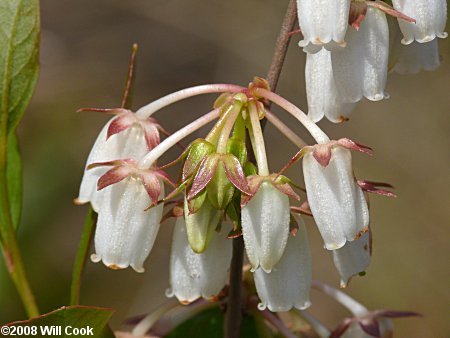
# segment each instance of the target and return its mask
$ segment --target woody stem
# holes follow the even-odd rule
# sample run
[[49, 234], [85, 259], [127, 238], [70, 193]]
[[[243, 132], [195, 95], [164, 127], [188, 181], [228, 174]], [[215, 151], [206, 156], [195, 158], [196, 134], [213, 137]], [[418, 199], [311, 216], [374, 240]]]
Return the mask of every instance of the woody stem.
[[[224, 338], [234, 338], [239, 337], [242, 318], [242, 273], [244, 249], [244, 244], [242, 236], [233, 240], [233, 252], [230, 270], [230, 286], [224, 325]], [[270, 87], [275, 91], [277, 84], [285, 58], [290, 39], [289, 33], [293, 28], [295, 24], [297, 15], [296, 10], [296, 0], [290, 0], [281, 27], [279, 35], [277, 39], [271, 64], [267, 78]]]

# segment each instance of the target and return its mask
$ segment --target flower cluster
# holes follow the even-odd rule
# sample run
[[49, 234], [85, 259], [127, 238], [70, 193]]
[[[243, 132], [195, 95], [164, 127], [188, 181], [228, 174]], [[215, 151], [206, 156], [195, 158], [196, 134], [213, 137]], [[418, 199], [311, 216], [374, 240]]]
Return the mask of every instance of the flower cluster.
[[422, 70], [434, 70], [440, 65], [437, 38], [447, 38], [444, 31], [447, 14], [447, 0], [392, 0], [393, 7], [379, 0], [297, 0], [299, 24], [303, 37], [299, 44], [307, 54], [305, 76], [309, 118], [317, 122], [324, 117], [335, 123], [346, 121], [358, 101], [365, 97], [371, 101], [378, 101], [390, 97], [385, 91], [388, 71], [393, 70], [401, 74], [416, 73]]
[[[343, 287], [353, 275], [363, 272], [369, 264], [371, 247], [368, 204], [363, 190], [388, 195], [393, 194], [378, 187], [383, 184], [356, 180], [352, 167], [351, 150], [371, 154], [371, 149], [348, 139], [330, 140], [326, 134], [296, 106], [271, 91], [264, 79], [257, 78], [246, 88], [234, 85], [216, 84], [188, 88], [161, 98], [140, 109], [136, 113], [123, 109], [107, 109], [102, 111], [116, 115], [101, 132], [89, 156], [77, 201], [81, 203], [90, 202], [98, 217], [95, 239], [95, 253], [91, 257], [94, 262], [101, 262], [113, 269], [121, 269], [130, 266], [140, 273], [144, 271], [143, 264], [151, 250], [162, 220], [164, 204], [171, 199], [176, 205], [169, 214], [177, 218], [174, 230], [170, 266], [170, 288], [166, 295], [174, 296], [182, 303], [189, 303], [199, 298], [217, 299], [226, 285], [232, 252], [231, 238], [243, 236], [246, 251], [257, 292], [261, 301], [258, 308], [273, 311], [286, 311], [292, 308], [305, 309], [310, 305], [309, 292], [311, 285], [311, 260], [306, 229], [301, 214], [312, 215], [341, 277]], [[160, 142], [161, 127], [152, 115], [161, 108], [185, 98], [211, 92], [221, 93], [214, 105], [213, 110], [187, 125]], [[280, 172], [269, 170], [261, 122], [265, 117], [301, 149]], [[317, 143], [309, 146], [265, 107], [264, 103], [269, 101], [275, 103], [294, 116], [309, 132]], [[198, 129], [216, 119], [216, 123], [205, 137], [197, 139], [188, 146], [178, 159], [164, 166], [158, 166], [157, 161], [167, 150]], [[284, 175], [284, 171], [302, 158], [305, 189], [301, 188]], [[174, 182], [164, 171], [167, 167], [182, 162], [178, 183]], [[173, 186], [173, 191], [164, 196], [164, 183]], [[249, 146], [253, 149], [254, 159], [246, 153]], [[300, 195], [306, 191], [306, 199], [302, 202]]]

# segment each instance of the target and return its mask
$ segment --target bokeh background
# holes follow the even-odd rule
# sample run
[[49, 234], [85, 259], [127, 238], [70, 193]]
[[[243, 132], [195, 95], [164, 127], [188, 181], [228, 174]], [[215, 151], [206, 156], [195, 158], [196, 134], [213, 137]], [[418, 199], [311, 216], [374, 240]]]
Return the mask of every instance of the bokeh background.
[[[206, 1], [192, 0], [77, 0], [42, 0], [42, 29], [41, 74], [35, 95], [20, 128], [20, 135], [25, 168], [24, 212], [19, 237], [30, 279], [42, 312], [47, 312], [68, 303], [71, 270], [87, 207], [73, 205], [88, 152], [107, 117], [93, 113], [74, 113], [79, 106], [116, 107], [120, 105], [131, 46], [136, 41], [139, 47], [134, 109], [160, 96], [183, 87], [212, 82], [226, 82], [245, 85], [256, 75], [265, 76], [287, 1], [251, 0]], [[424, 318], [395, 320], [396, 337], [450, 337], [450, 281], [449, 258], [450, 155], [449, 146], [450, 120], [450, 40], [440, 40], [442, 64], [437, 71], [411, 76], [389, 75], [387, 89], [392, 98], [382, 102], [361, 101], [348, 123], [336, 125], [324, 120], [320, 124], [332, 138], [348, 137], [375, 148], [373, 158], [354, 153], [354, 169], [359, 178], [389, 182], [395, 185], [398, 199], [389, 199], [376, 196], [371, 197], [371, 220], [374, 237], [374, 256], [366, 277], [355, 278], [346, 291], [372, 310], [381, 308], [419, 311]], [[147, 312], [165, 301], [164, 291], [168, 286], [168, 264], [172, 226], [170, 222], [162, 225], [155, 247], [146, 263], [146, 274], [138, 274], [130, 270], [112, 272], [99, 264], [88, 263], [82, 286], [82, 304], [111, 307], [117, 310], [112, 322], [113, 328], [118, 328], [126, 317]], [[294, 36], [277, 91], [300, 106], [306, 108], [304, 73], [305, 54], [296, 46], [300, 36]], [[156, 115], [166, 129], [173, 131], [211, 108], [214, 96], [205, 96], [180, 103], [162, 111]], [[0, 324], [25, 318], [19, 299], [0, 261]], [[338, 286], [338, 276], [313, 224], [308, 222], [313, 253], [314, 277]], [[266, 129], [268, 152], [272, 170], [278, 170], [296, 150], [270, 125]], [[311, 311], [332, 328], [348, 313], [342, 307], [313, 291]], [[302, 128], [280, 110], [280, 116], [304, 137], [310, 140]], [[301, 171], [298, 166], [290, 171], [290, 177], [301, 182]], [[162, 160], [168, 161], [177, 155], [173, 151]], [[192, 138], [205, 134], [205, 129]]]

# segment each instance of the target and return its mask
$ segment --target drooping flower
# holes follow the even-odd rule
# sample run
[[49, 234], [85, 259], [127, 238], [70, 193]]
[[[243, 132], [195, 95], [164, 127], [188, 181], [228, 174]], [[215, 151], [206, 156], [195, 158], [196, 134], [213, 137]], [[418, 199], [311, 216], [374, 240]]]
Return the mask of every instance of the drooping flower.
[[306, 89], [308, 105], [308, 115], [314, 122], [318, 122], [325, 116], [331, 121], [336, 123], [346, 121], [351, 112], [356, 104], [344, 102], [338, 92], [333, 74], [331, 62], [331, 52], [325, 49], [323, 49], [316, 54], [307, 53], [305, 72]]
[[256, 175], [249, 179], [249, 184], [254, 195], [251, 197], [244, 198], [244, 203], [242, 203], [241, 217], [242, 229], [247, 256], [252, 266], [252, 271], [260, 267], [266, 272], [269, 273], [282, 256], [285, 249], [289, 232], [290, 215], [289, 198], [285, 191], [279, 191], [280, 185], [274, 184], [271, 179], [265, 179]]
[[364, 272], [370, 264], [371, 256], [371, 248], [370, 231], [366, 231], [359, 239], [347, 243], [339, 249], [332, 251], [333, 262], [341, 277], [340, 285], [343, 289], [348, 285], [350, 278], [355, 275]]
[[90, 202], [94, 210], [98, 213], [102, 192], [97, 191], [97, 180], [108, 171], [106, 167], [100, 166], [87, 170], [88, 165], [95, 163], [113, 161], [119, 159], [131, 159], [138, 160], [159, 143], [159, 129], [161, 128], [154, 119], [150, 119], [142, 120], [130, 111], [123, 109], [81, 109], [84, 110], [103, 111], [117, 115], [110, 120], [103, 128], [96, 140], [87, 159], [85, 170], [80, 187], [79, 196], [76, 200], [76, 204], [82, 204]]
[[363, 152], [369, 152], [367, 148], [347, 139], [340, 140], [308, 147], [304, 150], [303, 165], [303, 170], [309, 205], [317, 225], [328, 250], [335, 250], [344, 246], [347, 241], [353, 241], [357, 239], [368, 230], [369, 214], [367, 203], [362, 190], [356, 182], [352, 169], [350, 148]]
[[384, 13], [376, 8], [368, 7], [365, 18], [362, 22], [358, 31], [353, 27], [348, 29], [346, 37], [347, 43], [346, 48], [336, 50], [331, 52], [332, 69], [339, 96], [345, 102], [357, 102], [364, 97], [372, 101], [382, 100], [388, 96], [384, 91], [387, 77], [389, 46], [389, 33], [387, 21]]
[[226, 284], [228, 271], [230, 264], [232, 252], [232, 241], [226, 238], [225, 231], [218, 233], [214, 232], [208, 249], [202, 253], [195, 253], [192, 249], [189, 243], [186, 229], [186, 225], [183, 217], [178, 217], [174, 229], [171, 253], [170, 266], [170, 283], [171, 287], [167, 292], [167, 296], [171, 297], [175, 296], [181, 303], [189, 303], [201, 297], [208, 299], [214, 299], [220, 292]]
[[340, 47], [345, 47], [345, 42], [344, 40], [348, 25], [349, 12], [351, 0], [297, 0], [297, 4], [299, 24], [304, 38], [299, 42], [299, 46], [304, 48], [305, 52], [316, 53], [323, 47], [331, 50]]
[[449, 35], [444, 31], [447, 18], [447, 0], [393, 0], [392, 2], [395, 9], [415, 19], [416, 23], [407, 22], [403, 20], [399, 20], [399, 25], [404, 37], [401, 42], [406, 45], [410, 44], [414, 41], [421, 43], [432, 41], [437, 37], [440, 38], [445, 38]]
[[301, 309], [305, 309], [311, 305], [309, 294], [312, 275], [311, 258], [305, 225], [300, 216], [295, 215], [298, 225], [298, 229], [295, 236], [289, 236], [286, 248], [280, 260], [275, 266], [269, 274], [260, 268], [254, 272], [254, 276], [257, 292], [261, 302], [258, 307], [261, 311], [267, 307], [272, 312], [288, 311], [293, 308]]
[[97, 226], [95, 236], [95, 253], [91, 257], [92, 261], [97, 262], [101, 261], [111, 269], [123, 269], [130, 266], [139, 273], [144, 271], [143, 264], [152, 249], [159, 228], [163, 210], [162, 204], [147, 210], [149, 206], [154, 205], [164, 196], [164, 190], [163, 181], [170, 182], [169, 178], [162, 172], [156, 169], [139, 169], [135, 161], [131, 160], [121, 160], [95, 164], [90, 166], [112, 166], [98, 181], [97, 186], [102, 192], [102, 197], [99, 204]]
[[[95, 237], [95, 253], [91, 257], [92, 261], [97, 262], [101, 261], [111, 269], [123, 269], [130, 266], [137, 272], [144, 272], [143, 264], [152, 249], [159, 228], [163, 210], [163, 204], [159, 205], [147, 211], [144, 210], [152, 203], [143, 184], [131, 176], [122, 181], [104, 189], [104, 194], [100, 206]], [[163, 186], [161, 182], [161, 188], [160, 199], [164, 194]]]
[[394, 71], [400, 74], [415, 74], [421, 71], [421, 70], [430, 71], [437, 69], [440, 65], [439, 52], [437, 38], [429, 42], [421, 43], [415, 41], [408, 45], [403, 45], [400, 47], [398, 59], [394, 67]]

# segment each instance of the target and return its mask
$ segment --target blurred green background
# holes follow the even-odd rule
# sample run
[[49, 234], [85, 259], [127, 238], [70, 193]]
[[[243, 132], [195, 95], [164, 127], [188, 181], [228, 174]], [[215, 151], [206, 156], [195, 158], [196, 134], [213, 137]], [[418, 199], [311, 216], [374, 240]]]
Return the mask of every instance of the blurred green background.
[[[265, 76], [287, 1], [251, 0], [241, 1], [123, 0], [42, 0], [42, 24], [41, 73], [36, 92], [20, 128], [21, 143], [24, 162], [25, 203], [22, 223], [18, 234], [28, 272], [42, 312], [47, 312], [68, 303], [71, 270], [87, 207], [75, 207], [71, 201], [76, 197], [86, 158], [97, 134], [108, 118], [94, 113], [74, 113], [79, 106], [116, 107], [120, 104], [132, 42], [139, 43], [137, 75], [134, 104], [137, 108], [160, 96], [183, 87], [212, 82], [226, 82], [245, 85], [256, 75]], [[371, 197], [371, 221], [374, 237], [374, 256], [366, 277], [354, 279], [346, 291], [372, 310], [381, 308], [419, 311], [424, 318], [396, 320], [396, 337], [450, 337], [449, 203], [450, 169], [449, 135], [450, 131], [450, 48], [448, 39], [439, 41], [443, 63], [437, 71], [411, 76], [389, 75], [387, 89], [392, 98], [376, 103], [362, 100], [348, 123], [336, 125], [324, 120], [320, 124], [332, 138], [348, 137], [375, 148], [375, 157], [354, 154], [354, 168], [358, 178], [390, 182], [395, 185], [398, 199], [389, 199], [376, 196]], [[146, 263], [146, 274], [138, 274], [132, 271], [110, 271], [100, 264], [88, 263], [82, 286], [82, 304], [117, 308], [112, 324], [117, 329], [125, 317], [147, 312], [165, 301], [164, 291], [168, 286], [168, 263], [172, 223], [162, 224], [155, 247]], [[304, 108], [306, 104], [304, 78], [305, 55], [296, 45], [300, 36], [294, 36], [277, 92]], [[189, 100], [166, 109], [156, 115], [166, 129], [173, 131], [210, 109], [214, 95]], [[0, 266], [0, 324], [26, 318], [20, 302], [1, 261]], [[308, 222], [313, 253], [314, 277], [338, 286], [338, 276], [313, 224]], [[269, 124], [266, 131], [269, 159], [272, 170], [279, 170], [296, 150]], [[313, 291], [311, 311], [332, 328], [348, 313], [341, 307]], [[280, 116], [306, 138], [304, 130], [280, 110]], [[291, 178], [301, 182], [299, 166], [289, 171]], [[176, 158], [174, 152], [164, 156], [163, 162]], [[205, 134], [205, 129], [191, 139]]]

